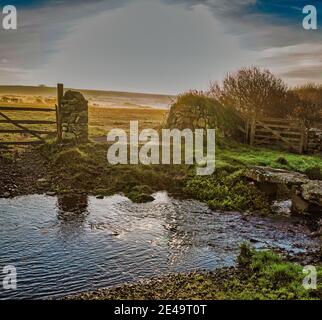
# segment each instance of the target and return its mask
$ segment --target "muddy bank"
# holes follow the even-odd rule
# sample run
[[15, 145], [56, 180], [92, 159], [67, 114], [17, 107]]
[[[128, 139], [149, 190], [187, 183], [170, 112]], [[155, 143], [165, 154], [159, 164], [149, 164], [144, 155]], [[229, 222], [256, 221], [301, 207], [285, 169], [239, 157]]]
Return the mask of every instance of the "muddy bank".
[[48, 168], [48, 158], [39, 150], [29, 150], [25, 152], [21, 152], [5, 151], [0, 149], [0, 197], [5, 198], [13, 197], [23, 195], [46, 192], [50, 189], [49, 185], [45, 183], [44, 177], [47, 176]]
[[[272, 199], [272, 192], [267, 192], [267, 188], [262, 188], [263, 182], [259, 185], [256, 181], [257, 177], [249, 176], [245, 167], [236, 163], [217, 166], [216, 171], [213, 175], [205, 177], [195, 176], [195, 166], [175, 165], [152, 165], [148, 166], [140, 165], [121, 165], [111, 166], [106, 159], [106, 145], [90, 143], [77, 146], [61, 146], [54, 143], [22, 153], [0, 153], [0, 173], [2, 177], [0, 184], [0, 197], [10, 198], [20, 195], [37, 194], [59, 195], [64, 194], [83, 194], [96, 196], [100, 198], [118, 193], [123, 193], [134, 202], [139, 203], [153, 201], [152, 193], [161, 190], [166, 190], [171, 194], [181, 198], [188, 197], [205, 202], [212, 210], [231, 211], [265, 214], [283, 212], [272, 203], [278, 198], [281, 189], [283, 193], [300, 178], [312, 182], [304, 174], [288, 171], [288, 175], [295, 176], [295, 182], [284, 181], [274, 181], [274, 199]], [[303, 198], [307, 198], [306, 194], [310, 195], [310, 201], [315, 202], [317, 197], [315, 189], [311, 188], [308, 193], [305, 188]], [[292, 209], [297, 200], [292, 197]], [[280, 200], [291, 199], [291, 195], [287, 197]], [[269, 183], [265, 179], [265, 186]], [[271, 169], [265, 166], [265, 170]], [[321, 213], [318, 208], [317, 213]], [[275, 185], [279, 186], [278, 190]]]
[[49, 144], [36, 149], [17, 152], [0, 150], [0, 198], [10, 198], [23, 195], [36, 194], [58, 195], [67, 194], [81, 194], [97, 196], [101, 198], [122, 192], [135, 202], [148, 202], [153, 200], [151, 194], [159, 190], [167, 190], [173, 194], [184, 197], [183, 188], [188, 169], [184, 166], [161, 165], [157, 166], [145, 166], [141, 165], [135, 166], [127, 165], [111, 166], [106, 159], [106, 146], [93, 144], [84, 145], [80, 147], [63, 147]]

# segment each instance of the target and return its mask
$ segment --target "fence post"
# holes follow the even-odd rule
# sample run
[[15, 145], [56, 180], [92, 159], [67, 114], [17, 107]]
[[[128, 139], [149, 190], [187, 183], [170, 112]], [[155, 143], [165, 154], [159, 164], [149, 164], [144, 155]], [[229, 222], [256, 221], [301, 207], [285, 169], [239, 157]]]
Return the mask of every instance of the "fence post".
[[245, 144], [248, 144], [249, 142], [249, 119], [247, 118], [245, 125]]
[[308, 150], [309, 136], [308, 132], [309, 130], [303, 122], [302, 126], [303, 144], [302, 153], [305, 152], [309, 151]]
[[301, 133], [300, 144], [299, 153], [302, 154], [303, 154], [305, 141], [305, 135], [304, 128], [305, 127], [301, 126]]
[[253, 146], [254, 144], [255, 135], [256, 121], [254, 116], [251, 120], [250, 136], [250, 145]]
[[57, 131], [57, 140], [59, 144], [62, 140], [62, 132], [61, 115], [61, 111], [62, 101], [64, 93], [64, 85], [60, 83], [58, 84], [57, 85], [57, 98], [56, 113]]

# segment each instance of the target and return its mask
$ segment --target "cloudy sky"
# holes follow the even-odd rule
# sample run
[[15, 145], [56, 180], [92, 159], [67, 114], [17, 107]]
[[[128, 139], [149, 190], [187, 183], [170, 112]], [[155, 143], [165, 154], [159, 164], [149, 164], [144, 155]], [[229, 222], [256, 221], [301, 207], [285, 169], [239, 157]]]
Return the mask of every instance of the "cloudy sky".
[[[7, 4], [16, 5], [18, 12], [18, 30], [12, 31], [0, 30], [0, 84], [16, 84], [33, 85], [44, 84], [52, 86], [62, 81], [67, 87], [128, 91], [167, 93], [175, 94], [190, 89], [206, 89], [210, 81], [219, 80], [229, 71], [233, 71], [243, 66], [256, 65], [268, 68], [279, 75], [290, 85], [295, 85], [310, 82], [322, 83], [322, 0], [281, 0], [277, 1], [261, 0], [89, 0], [16, 0], [4, 1], [0, 0], [1, 7]], [[301, 9], [308, 4], [316, 5], [319, 15], [319, 29], [315, 31], [305, 31], [302, 27], [303, 14]]]

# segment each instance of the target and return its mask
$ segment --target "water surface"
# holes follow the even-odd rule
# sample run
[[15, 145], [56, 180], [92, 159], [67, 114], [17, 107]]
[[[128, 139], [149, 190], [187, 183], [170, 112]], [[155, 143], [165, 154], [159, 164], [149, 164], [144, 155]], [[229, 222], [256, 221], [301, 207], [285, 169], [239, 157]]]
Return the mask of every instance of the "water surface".
[[250, 241], [256, 248], [281, 248], [292, 253], [304, 252], [309, 248], [318, 248], [319, 242], [308, 237], [303, 227], [293, 223], [290, 219], [274, 219], [254, 217], [243, 218], [239, 213], [217, 213], [210, 210], [204, 205], [196, 201], [171, 199], [165, 192], [154, 194], [156, 201], [146, 204], [135, 204], [123, 196], [117, 195], [100, 200], [93, 197], [81, 196], [50, 197], [42, 195], [34, 195], [9, 199], [0, 199], [0, 270], [7, 265], [16, 265], [18, 276], [17, 291], [7, 291], [0, 289], [0, 299], [15, 298], [40, 298], [57, 297], [150, 277], [166, 273], [199, 269], [211, 269], [234, 265], [242, 241]]

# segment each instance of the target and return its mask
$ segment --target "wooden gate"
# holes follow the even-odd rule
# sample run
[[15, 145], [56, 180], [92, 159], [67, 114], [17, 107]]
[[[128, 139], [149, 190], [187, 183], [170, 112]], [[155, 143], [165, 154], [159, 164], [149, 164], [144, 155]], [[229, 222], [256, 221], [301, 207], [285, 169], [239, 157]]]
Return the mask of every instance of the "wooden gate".
[[249, 135], [249, 139], [250, 145], [265, 145], [272, 146], [276, 145], [298, 153], [304, 153], [307, 149], [308, 138], [307, 135], [307, 130], [304, 125], [297, 121], [274, 118], [266, 118], [264, 119], [254, 119], [250, 120], [248, 125]]
[[[60, 117], [61, 102], [64, 91], [63, 84], [57, 84], [57, 105], [54, 107], [29, 107], [7, 106], [0, 106], [0, 134], [8, 134], [14, 138], [15, 134], [31, 136], [34, 140], [24, 140], [17, 141], [13, 138], [12, 141], [2, 141], [0, 138], [0, 147], [15, 145], [21, 146], [28, 145], [35, 145], [45, 143], [45, 138], [49, 135], [55, 136], [59, 142], [61, 141], [62, 131]], [[51, 113], [54, 116], [49, 119], [41, 119], [41, 116], [47, 115]], [[42, 129], [34, 129], [27, 125], [38, 125]], [[38, 114], [40, 119], [35, 119], [34, 115]], [[13, 119], [12, 112], [15, 113]], [[5, 127], [1, 126], [3, 123]]]
[[[0, 146], [19, 145], [32, 145], [44, 143], [45, 141], [44, 135], [56, 135], [57, 132], [56, 127], [54, 131], [47, 128], [50, 125], [57, 125], [57, 114], [55, 117], [56, 120], [50, 120], [34, 119], [28, 119], [28, 116], [25, 115], [31, 113], [33, 114], [38, 113], [56, 113], [56, 108], [48, 108], [26, 107], [4, 106], [0, 106], [0, 134], [10, 134], [10, 136], [16, 134], [21, 134], [30, 136], [35, 139], [31, 140], [13, 141], [0, 141]], [[46, 129], [32, 129], [26, 125], [46, 125]], [[6, 114], [3, 112], [15, 112], [15, 115], [22, 115], [21, 119], [13, 119], [11, 115]], [[5, 124], [8, 127], [8, 125], [12, 128], [1, 128], [1, 124]]]

